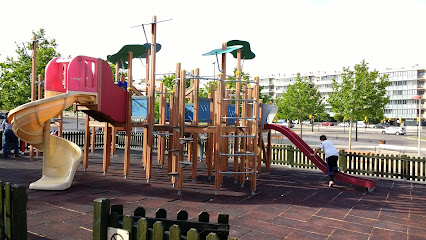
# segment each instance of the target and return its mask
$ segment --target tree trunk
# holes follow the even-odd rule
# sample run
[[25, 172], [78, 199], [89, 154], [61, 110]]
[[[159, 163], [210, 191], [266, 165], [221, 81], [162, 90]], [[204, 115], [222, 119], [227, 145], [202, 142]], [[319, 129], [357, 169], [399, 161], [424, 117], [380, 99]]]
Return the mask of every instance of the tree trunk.
[[349, 142], [349, 150], [351, 150], [351, 145], [352, 131], [353, 122], [354, 121], [350, 120], [349, 135], [349, 139], [348, 144]]

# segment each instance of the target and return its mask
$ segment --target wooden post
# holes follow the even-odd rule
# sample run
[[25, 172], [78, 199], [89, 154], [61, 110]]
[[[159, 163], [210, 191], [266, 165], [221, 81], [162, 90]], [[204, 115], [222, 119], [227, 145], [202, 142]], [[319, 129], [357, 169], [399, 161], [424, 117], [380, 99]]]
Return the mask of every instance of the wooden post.
[[[116, 70], [115, 73], [115, 82], [116, 84], [120, 81], [119, 76], [119, 71], [120, 67], [119, 62], [116, 62], [115, 65]], [[124, 70], [124, 65], [123, 68]]]
[[[193, 82], [194, 86], [193, 97], [193, 102], [194, 106], [193, 111], [193, 125], [196, 126], [199, 124], [199, 98], [198, 94], [199, 90], [199, 79], [194, 79]], [[193, 152], [192, 159], [193, 159], [192, 164], [192, 177], [193, 181], [195, 181], [197, 177], [197, 171], [198, 151], [198, 133], [194, 133], [192, 137], [193, 138], [192, 147]], [[199, 69], [198, 67], [195, 71], [195, 76], [199, 77]]]
[[157, 27], [156, 23], [156, 16], [154, 16], [152, 22], [153, 22], [152, 27], [152, 37], [151, 54], [151, 58], [150, 85], [148, 97], [148, 106], [149, 104], [148, 111], [149, 109], [148, 116], [148, 124], [147, 133], [148, 137], [147, 148], [146, 175], [146, 179], [149, 184], [152, 174], [152, 167], [153, 145], [153, 130], [154, 124], [155, 90], [155, 85], [156, 55], [156, 31]]
[[[172, 165], [172, 172], [177, 174], [178, 170], [178, 155], [176, 151], [178, 150], [179, 146], [179, 138], [177, 128], [179, 124], [178, 114], [179, 110], [179, 100], [178, 96], [179, 90], [179, 85], [175, 85], [173, 89], [173, 105], [171, 109], [170, 110], [170, 115], [171, 125], [173, 128], [173, 135], [172, 135], [169, 143], [172, 147], [173, 152], [169, 152], [172, 158], [171, 167]], [[173, 185], [176, 185], [176, 178], [172, 176], [172, 181]], [[178, 75], [180, 76], [180, 72]]]
[[[161, 126], [166, 124], [166, 116], [165, 106], [167, 105], [166, 100], [165, 89], [162, 82], [161, 84], [160, 82], [160, 92], [161, 90], [160, 97], [159, 116], [158, 122]], [[164, 165], [164, 161], [166, 144], [166, 138], [167, 137], [158, 135], [158, 147], [157, 154], [158, 162], [160, 163], [161, 167]], [[164, 133], [164, 131], [161, 132]]]
[[110, 200], [105, 198], [99, 198], [94, 201], [93, 223], [93, 237], [92, 235], [93, 240], [105, 240], [107, 239], [107, 235], [108, 221], [110, 209]]
[[[146, 49], [146, 68], [145, 87], [145, 96], [148, 96], [149, 88], [149, 83], [148, 85], [150, 74], [150, 49]], [[146, 169], [147, 155], [148, 135], [148, 128], [146, 127], [144, 127], [143, 132], [143, 151], [142, 162], [145, 169]], [[147, 105], [147, 114], [149, 111], [149, 105]], [[147, 118], [145, 121], [147, 124], [148, 120], [148, 115]]]
[[[89, 115], [86, 114], [85, 125], [85, 130], [84, 147], [84, 154], [83, 165], [85, 171], [88, 167], [89, 146], [90, 144], [90, 129], [89, 125], [90, 119]], [[95, 134], [93, 131], [93, 135]]]
[[[36, 36], [33, 36], [32, 43], [33, 48], [32, 51], [32, 63], [31, 82], [31, 101], [35, 101], [36, 95], [36, 88], [35, 84], [36, 80], [37, 68], [36, 70], [37, 64], [37, 45]], [[32, 145], [31, 144], [29, 148], [30, 152], [29, 155], [31, 161], [34, 157], [34, 149]]]
[[[214, 92], [215, 96], [214, 98], [215, 102], [215, 122], [216, 130], [214, 144], [214, 158], [215, 180], [215, 194], [218, 195], [220, 188], [219, 172], [220, 170], [220, 155], [219, 157], [220, 150], [221, 145], [220, 147], [221, 140], [220, 142], [221, 128], [221, 113], [220, 94], [220, 90]], [[219, 89], [221, 89], [221, 85], [222, 83], [220, 80], [219, 85]]]
[[96, 129], [93, 125], [91, 128], [91, 152], [94, 153], [96, 140]]
[[[240, 148], [243, 153], [247, 152], [247, 144], [248, 140], [246, 138], [242, 138], [241, 140], [241, 144]], [[240, 160], [240, 169], [241, 171], [245, 171], [245, 165], [248, 158], [247, 156], [242, 156]], [[247, 117], [247, 103], [246, 101], [242, 101], [242, 106], [241, 117]], [[247, 83], [243, 83], [242, 90], [242, 96], [243, 100], [248, 98], [247, 89]], [[248, 126], [248, 122], [247, 120], [243, 120], [241, 121], [242, 125], [247, 129], [244, 131], [248, 132], [249, 131]], [[246, 174], [241, 174], [240, 177], [240, 181], [241, 185], [245, 185], [245, 180]]]
[[[185, 126], [185, 99], [186, 81], [185, 76], [187, 71], [183, 70], [182, 69], [180, 74], [179, 89], [179, 139], [184, 138]], [[177, 188], [179, 194], [181, 190], [182, 192], [183, 184], [183, 170], [179, 163], [184, 161], [184, 151], [183, 144], [179, 144], [179, 149], [178, 168], [178, 172], [179, 174]]]
[[[240, 99], [240, 94], [241, 82], [237, 82], [242, 80], [241, 79], [241, 55], [242, 49], [238, 49], [237, 52], [237, 69], [236, 76], [237, 78], [235, 96], [236, 101], [235, 102], [235, 117], [239, 117], [240, 115], [240, 105], [239, 107], [240, 101], [237, 100]], [[239, 156], [234, 156], [234, 167], [233, 165], [234, 172], [238, 172], [239, 162], [239, 160], [242, 160], [243, 158], [242, 156], [238, 157]], [[240, 139], [236, 137], [235, 139], [234, 137], [234, 153], [240, 152], [239, 151], [239, 145]], [[240, 135], [240, 131], [238, 127], [239, 126], [241, 125], [239, 120], [235, 118], [235, 124], [236, 128], [235, 131], [235, 135]], [[239, 176], [235, 173], [233, 177], [235, 183], [236, 182]], [[243, 172], [244, 169], [239, 170]]]
[[[226, 85], [225, 81], [226, 79], [226, 53], [222, 53], [222, 73], [220, 74], [221, 78], [221, 80], [219, 86], [219, 98], [218, 100], [220, 105], [219, 109], [220, 111], [219, 115], [220, 129], [219, 135], [224, 134], [226, 135], [226, 133], [223, 133], [222, 129], [222, 125], [226, 127], [227, 123], [226, 118], [224, 121], [220, 118], [226, 116], [227, 116], [228, 106], [228, 102], [222, 101], [225, 97], [225, 93]], [[227, 155], [228, 151], [228, 138], [222, 138], [221, 140], [220, 135], [219, 137], [221, 146], [220, 148], [221, 152], [225, 152]], [[226, 171], [227, 164], [228, 162], [228, 156], [221, 156], [219, 162], [220, 160], [220, 162], [219, 166], [221, 171]], [[219, 184], [222, 184], [223, 180], [223, 175], [219, 175]], [[227, 46], [225, 42], [222, 45], [222, 50], [225, 50]]]
[[254, 195], [256, 190], [257, 175], [257, 171], [258, 171], [260, 175], [260, 170], [258, 170], [256, 164], [257, 164], [260, 153], [258, 145], [258, 137], [259, 137], [258, 133], [259, 127], [258, 128], [259, 118], [259, 91], [258, 87], [259, 83], [259, 78], [255, 77], [256, 82], [253, 89], [252, 94], [252, 98], [256, 100], [253, 103], [253, 114], [252, 114], [254, 118], [252, 122], [253, 122], [253, 134], [255, 137], [252, 144], [253, 146], [253, 151], [255, 154], [252, 159], [252, 165], [253, 173], [251, 179], [251, 185], [252, 195]]
[[[208, 167], [208, 179], [210, 179], [212, 175], [213, 161], [213, 154], [215, 154], [214, 149], [214, 136], [216, 136], [212, 133], [209, 133], [208, 136], [206, 147], [206, 163]], [[209, 98], [213, 99], [212, 100], [210, 104], [210, 120], [209, 126], [214, 126], [215, 124], [215, 110], [214, 112], [215, 106], [215, 91], [214, 89], [215, 85], [211, 83], [210, 87], [210, 91]]]
[[126, 178], [129, 173], [130, 159], [130, 155], [131, 133], [131, 125], [132, 103], [132, 88], [131, 90], [132, 84], [132, 66], [133, 52], [128, 52], [128, 72], [127, 89], [126, 114], [126, 118], [125, 133], [126, 131], [125, 140], [125, 146], [124, 167], [124, 177]]
[[270, 168], [272, 157], [272, 148], [271, 133], [271, 129], [269, 129], [268, 132], [268, 143], [267, 154], [266, 171], [269, 172], [270, 172]]
[[4, 185], [0, 180], [0, 239], [5, 239], [5, 207], [4, 209], [5, 203], [5, 196]]
[[110, 166], [111, 148], [111, 128], [107, 122], [106, 122], [104, 126], [104, 140], [103, 159], [103, 168], [104, 176], [108, 170], [109, 164]]
[[[174, 173], [178, 172], [178, 158], [175, 151], [178, 149], [179, 144], [178, 133], [176, 129], [178, 125], [177, 113], [179, 109], [179, 101], [178, 97], [179, 89], [179, 85], [175, 84], [173, 88], [173, 92], [170, 96], [169, 119], [170, 124], [173, 129], [173, 134], [169, 137], [169, 153], [168, 151], [169, 170]], [[175, 76], [176, 80], [180, 78], [181, 63], [176, 64]], [[176, 179], [173, 175], [171, 179], [173, 186], [176, 185]]]
[[27, 200], [26, 185], [13, 185], [12, 188], [12, 210], [11, 214], [12, 220], [12, 239], [23, 239], [23, 240], [27, 239]]
[[112, 126], [111, 147], [111, 156], [114, 156], [116, 152], [116, 143], [117, 131], [116, 127]]

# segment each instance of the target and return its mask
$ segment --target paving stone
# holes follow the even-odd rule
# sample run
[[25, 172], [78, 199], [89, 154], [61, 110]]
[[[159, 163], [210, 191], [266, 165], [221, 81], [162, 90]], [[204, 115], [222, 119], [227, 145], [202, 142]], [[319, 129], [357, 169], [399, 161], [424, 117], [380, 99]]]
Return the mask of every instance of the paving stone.
[[370, 240], [375, 240], [392, 239], [407, 239], [407, 233], [403, 233], [394, 231], [377, 228], [373, 228], [373, 229], [370, 235]]
[[337, 229], [326, 239], [329, 240], [345, 240], [349, 239], [364, 240], [368, 240], [369, 238], [369, 234], [355, 232], [343, 230], [344, 229]]
[[[102, 163], [102, 153], [101, 148], [90, 155], [89, 168], [85, 171], [81, 168], [77, 171], [73, 185], [65, 191], [46, 191], [28, 190], [28, 209], [27, 213], [28, 239], [92, 239], [93, 200], [97, 198], [109, 198], [112, 204], [124, 204], [124, 214], [132, 214], [136, 207], [143, 206], [146, 210], [146, 216], [153, 217], [158, 208], [165, 208], [169, 218], [175, 219], [178, 210], [186, 210], [189, 214], [189, 219], [197, 220], [198, 212], [205, 211], [209, 213], [211, 222], [216, 222], [218, 213], [229, 213], [230, 237], [242, 239], [421, 239], [426, 239], [426, 204], [426, 184], [382, 179], [376, 179], [376, 191], [370, 194], [363, 188], [337, 182], [335, 187], [329, 189], [327, 185], [328, 178], [317, 170], [291, 168], [273, 165], [270, 174], [262, 173], [257, 180], [257, 188], [255, 196], [251, 196], [250, 181], [246, 181], [244, 187], [234, 183], [232, 177], [226, 177], [218, 196], [214, 192], [214, 179], [207, 179], [207, 169], [204, 163], [199, 164], [197, 180], [193, 182], [189, 171], [185, 171], [183, 190], [181, 195], [177, 195], [177, 189], [173, 187], [165, 169], [160, 167], [157, 162], [153, 160], [153, 176], [148, 184], [141, 162], [141, 151], [132, 150], [130, 168], [130, 172], [126, 180], [123, 176], [123, 149], [119, 150], [117, 155], [112, 158], [107, 174], [103, 176]], [[7, 161], [0, 159], [0, 181], [24, 184], [28, 185], [41, 177], [42, 159], [30, 161], [26, 156], [17, 160], [12, 158]]]

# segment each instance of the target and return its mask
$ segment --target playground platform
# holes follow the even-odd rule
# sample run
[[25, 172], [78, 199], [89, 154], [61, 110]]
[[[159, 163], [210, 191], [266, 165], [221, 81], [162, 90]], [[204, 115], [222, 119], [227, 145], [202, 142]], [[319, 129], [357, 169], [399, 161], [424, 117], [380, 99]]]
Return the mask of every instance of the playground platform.
[[[77, 171], [73, 184], [69, 189], [62, 191], [48, 191], [28, 190], [27, 222], [28, 239], [92, 239], [93, 200], [101, 197], [111, 199], [111, 204], [124, 204], [124, 214], [130, 214], [138, 206], [143, 206], [146, 210], [146, 216], [153, 216], [159, 207], [167, 210], [169, 219], [175, 217], [177, 211], [182, 209], [188, 211], [190, 219], [195, 219], [200, 211], [209, 212], [212, 220], [216, 219], [218, 213], [228, 213], [230, 220], [230, 237], [236, 237], [240, 239], [361, 239], [426, 239], [426, 184], [383, 179], [376, 179], [376, 188], [374, 193], [368, 193], [367, 189], [338, 182], [332, 189], [327, 186], [328, 178], [318, 170], [305, 170], [273, 165], [269, 174], [263, 172], [258, 179], [256, 195], [252, 196], [249, 182], [242, 188], [230, 178], [226, 178], [218, 196], [214, 194], [214, 181], [207, 178], [207, 169], [205, 164], [199, 163], [199, 177], [194, 184], [190, 178], [190, 169], [184, 169], [185, 175], [183, 191], [180, 197], [168, 178], [166, 171], [155, 162], [153, 168], [154, 173], [150, 183], [146, 182], [145, 173], [141, 165], [141, 152], [133, 150], [131, 154], [130, 174], [127, 179], [123, 179], [123, 157], [124, 151], [119, 149], [116, 156], [112, 157], [108, 174], [102, 175], [102, 149], [90, 155], [89, 167], [85, 173], [81, 166]], [[31, 160], [27, 156], [4, 159], [0, 155], [0, 181], [29, 185], [40, 177], [42, 168], [42, 158]]]

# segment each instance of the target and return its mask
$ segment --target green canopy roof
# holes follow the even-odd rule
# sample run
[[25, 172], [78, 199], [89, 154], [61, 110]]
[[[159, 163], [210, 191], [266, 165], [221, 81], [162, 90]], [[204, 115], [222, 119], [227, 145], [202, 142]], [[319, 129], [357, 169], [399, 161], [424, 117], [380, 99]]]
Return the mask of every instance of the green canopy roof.
[[[159, 52], [161, 49], [161, 44], [157, 43], [156, 46], [156, 52]], [[146, 47], [146, 49], [151, 49], [151, 44], [147, 43], [146, 43], [142, 45]], [[140, 56], [137, 57], [139, 58], [146, 58], [146, 51]]]
[[133, 52], [133, 58], [137, 58], [142, 55], [146, 53], [146, 47], [143, 45], [136, 44], [134, 45], [126, 45], [121, 48], [120, 51], [112, 55], [107, 55], [107, 60], [113, 63], [119, 63], [119, 67], [122, 68], [126, 69], [127, 68], [128, 56], [128, 52]]
[[[232, 40], [227, 42], [227, 46], [232, 46], [241, 45], [243, 46], [241, 56], [241, 58], [247, 60], [255, 58], [255, 54], [251, 51], [249, 42], [240, 40]], [[234, 51], [230, 53], [232, 54], [234, 58], [237, 58], [237, 51]]]
[[220, 49], [215, 49], [207, 53], [201, 55], [204, 55], [202, 56], [215, 55], [219, 54], [228, 53], [234, 51], [243, 47], [242, 45], [239, 46], [235, 45], [237, 46], [232, 46], [228, 47], [224, 50], [223, 51], [220, 47]]

